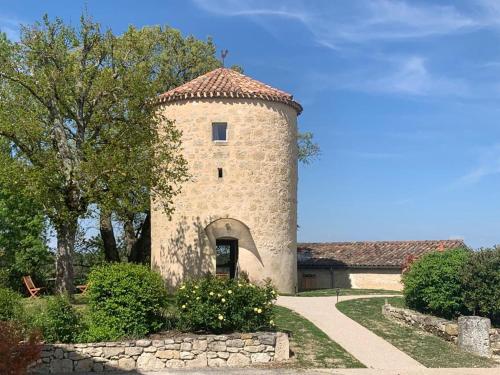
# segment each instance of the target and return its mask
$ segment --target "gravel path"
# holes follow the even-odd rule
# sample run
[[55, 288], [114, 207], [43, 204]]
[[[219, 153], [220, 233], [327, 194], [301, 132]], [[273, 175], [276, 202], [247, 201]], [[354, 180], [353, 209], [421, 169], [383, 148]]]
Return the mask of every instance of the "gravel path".
[[[412, 370], [426, 369], [423, 365], [380, 337], [343, 314], [335, 306], [337, 297], [299, 297], [279, 296], [277, 304], [293, 310], [309, 320], [322, 330], [334, 341], [340, 345], [368, 368], [384, 370], [395, 370], [399, 369]], [[339, 296], [339, 302], [353, 299], [381, 297], [389, 297], [393, 295], [361, 295], [357, 296]]]

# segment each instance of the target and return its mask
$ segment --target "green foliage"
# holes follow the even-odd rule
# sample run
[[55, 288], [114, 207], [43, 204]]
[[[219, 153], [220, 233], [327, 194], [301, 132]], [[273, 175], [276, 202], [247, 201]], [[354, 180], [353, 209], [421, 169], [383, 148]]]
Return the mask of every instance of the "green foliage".
[[243, 280], [233, 280], [208, 276], [201, 279], [184, 283], [176, 292], [176, 304], [180, 312], [180, 327], [187, 330], [215, 332], [241, 331], [245, 332], [268, 328], [273, 325], [273, 304], [276, 294], [272, 286], [268, 283], [264, 287], [260, 287]]
[[[50, 268], [53, 263], [51, 254], [46, 244], [45, 232], [46, 222], [39, 206], [32, 199], [18, 191], [11, 181], [2, 181], [0, 186], [0, 284], [21, 291], [25, 291], [21, 279], [23, 275], [31, 275], [36, 284], [43, 284], [50, 272]], [[0, 138], [0, 159], [6, 160], [11, 158], [11, 152], [6, 141]]]
[[423, 256], [409, 266], [411, 267], [403, 274], [402, 280], [404, 285], [404, 295], [407, 306], [425, 313], [429, 313], [447, 318], [451, 318], [467, 312], [464, 303], [464, 292], [462, 286], [461, 279], [462, 269], [470, 256], [471, 252], [465, 249], [458, 248], [441, 252], [436, 251]]
[[473, 252], [466, 263], [462, 273], [462, 278], [464, 293], [465, 305], [475, 314], [482, 316], [489, 317], [493, 323], [500, 325], [500, 246], [492, 249], [483, 249], [477, 252]]
[[87, 295], [89, 299], [90, 314], [87, 322], [88, 328], [86, 340], [94, 341], [99, 340], [112, 340], [127, 336], [143, 336], [149, 333], [154, 332], [162, 328], [164, 320], [162, 315], [167, 303], [167, 293], [160, 275], [154, 272], [147, 266], [125, 263], [116, 263], [95, 267], [89, 275]]
[[313, 141], [313, 134], [310, 132], [299, 132], [297, 136], [298, 154], [298, 161], [304, 164], [309, 164], [320, 155], [320, 149], [319, 144]]
[[77, 312], [66, 297], [60, 296], [54, 297], [47, 297], [39, 300], [26, 308], [26, 312], [23, 318], [24, 324], [32, 330], [39, 330], [42, 334], [44, 341], [52, 343], [60, 342], [65, 343], [72, 343], [76, 341], [82, 329], [81, 318]]
[[0, 287], [0, 321], [15, 320], [22, 315], [23, 308], [21, 295], [10, 289], [6, 288]]

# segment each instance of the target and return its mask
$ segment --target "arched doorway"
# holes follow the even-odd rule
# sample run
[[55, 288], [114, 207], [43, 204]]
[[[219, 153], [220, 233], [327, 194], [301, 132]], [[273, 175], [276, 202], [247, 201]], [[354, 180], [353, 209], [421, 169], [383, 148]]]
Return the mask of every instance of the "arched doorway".
[[238, 251], [238, 240], [236, 239], [220, 238], [216, 240], [216, 273], [217, 277], [232, 278], [230, 279], [237, 277]]

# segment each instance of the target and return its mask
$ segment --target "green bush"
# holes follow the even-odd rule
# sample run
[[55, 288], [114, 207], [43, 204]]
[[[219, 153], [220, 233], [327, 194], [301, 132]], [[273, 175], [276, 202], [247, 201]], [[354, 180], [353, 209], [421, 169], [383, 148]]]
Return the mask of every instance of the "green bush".
[[242, 279], [238, 280], [223, 279], [210, 276], [183, 284], [176, 292], [176, 304], [180, 312], [180, 328], [187, 330], [215, 332], [241, 331], [245, 332], [254, 331], [267, 328], [273, 325], [273, 302], [276, 296], [275, 291], [269, 283], [262, 287], [256, 286]]
[[143, 336], [149, 333], [157, 331], [163, 327], [164, 319], [162, 315], [167, 303], [167, 293], [161, 277], [146, 266], [128, 263], [114, 263], [95, 267], [90, 273], [88, 279], [89, 287], [87, 291], [89, 302], [89, 316], [87, 320], [88, 327], [85, 339], [91, 341], [114, 340], [124, 336], [133, 337]]
[[465, 304], [474, 314], [487, 317], [496, 325], [500, 325], [500, 246], [493, 249], [485, 249], [472, 253], [464, 267], [462, 274]]
[[22, 299], [21, 295], [17, 293], [10, 289], [6, 288], [0, 287], [0, 321], [6, 321], [15, 320], [21, 316], [22, 312]]
[[441, 252], [436, 251], [423, 256], [413, 263], [407, 271], [403, 274], [402, 281], [404, 285], [404, 295], [407, 306], [422, 312], [436, 315], [448, 318], [452, 318], [464, 313], [467, 313], [467, 309], [464, 303], [464, 292], [461, 279], [462, 269], [470, 256], [471, 252], [465, 249], [460, 248]]
[[48, 297], [38, 300], [26, 309], [26, 313], [24, 319], [24, 324], [32, 330], [39, 330], [42, 334], [43, 338], [45, 342], [54, 343], [58, 342], [67, 343], [71, 343], [76, 342], [81, 330], [81, 319], [79, 315], [70, 303], [67, 297], [58, 296], [54, 297]]

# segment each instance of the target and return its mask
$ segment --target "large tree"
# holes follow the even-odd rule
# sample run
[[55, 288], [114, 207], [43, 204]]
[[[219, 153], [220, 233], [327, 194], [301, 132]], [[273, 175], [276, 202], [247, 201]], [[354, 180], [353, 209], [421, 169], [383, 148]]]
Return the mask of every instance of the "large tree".
[[73, 291], [73, 270], [72, 259], [79, 218], [86, 214], [90, 205], [97, 206], [104, 215], [115, 212], [119, 215], [129, 212], [143, 212], [148, 206], [151, 195], [161, 196], [166, 212], [171, 210], [171, 199], [177, 192], [176, 183], [186, 178], [186, 164], [179, 151], [180, 134], [171, 123], [155, 111], [154, 99], [159, 90], [158, 83], [165, 72], [158, 68], [157, 60], [168, 59], [168, 54], [157, 53], [162, 42], [152, 28], [147, 34], [131, 29], [123, 36], [117, 37], [110, 31], [102, 32], [99, 26], [87, 17], [82, 17], [78, 28], [67, 26], [59, 19], [51, 21], [45, 16], [43, 21], [22, 29], [20, 42], [12, 43], [4, 35], [0, 35], [0, 135], [10, 143], [17, 163], [1, 164], [0, 179], [16, 181], [21, 189], [43, 207], [43, 212], [50, 220], [57, 234], [56, 273], [56, 285], [59, 291], [67, 293]]

